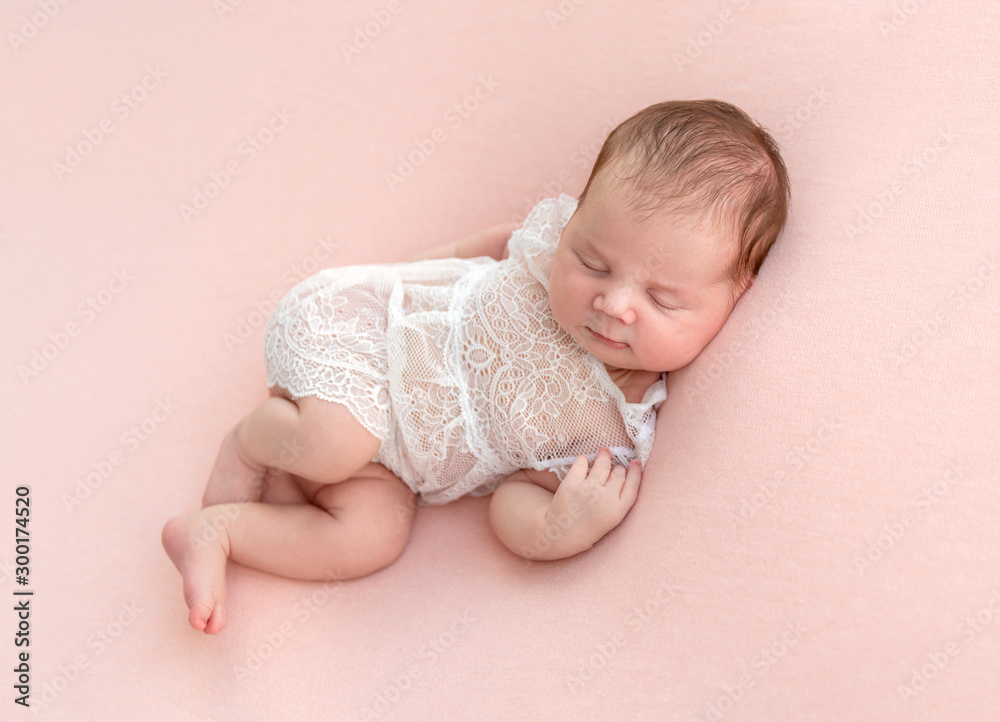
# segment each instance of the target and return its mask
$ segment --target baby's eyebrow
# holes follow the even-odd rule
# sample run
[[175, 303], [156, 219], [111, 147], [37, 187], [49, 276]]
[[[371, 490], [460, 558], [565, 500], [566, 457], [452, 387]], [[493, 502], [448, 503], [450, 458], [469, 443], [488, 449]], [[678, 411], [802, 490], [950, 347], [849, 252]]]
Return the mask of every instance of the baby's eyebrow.
[[[651, 280], [648, 284], [651, 287], [672, 294], [682, 300], [690, 300], [687, 293], [678, 288]], [[607, 261], [600, 253], [592, 242], [587, 238], [583, 238], [579, 240], [580, 246], [585, 250], [598, 258], [602, 262], [607, 263]]]

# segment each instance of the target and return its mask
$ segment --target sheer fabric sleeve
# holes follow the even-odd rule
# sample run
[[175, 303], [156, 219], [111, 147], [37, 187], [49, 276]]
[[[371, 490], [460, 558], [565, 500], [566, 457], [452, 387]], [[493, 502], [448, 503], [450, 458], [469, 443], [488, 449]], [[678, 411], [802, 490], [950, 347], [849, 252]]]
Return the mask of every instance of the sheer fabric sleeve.
[[552, 198], [541, 201], [532, 209], [521, 228], [513, 233], [508, 243], [510, 262], [523, 265], [533, 276], [547, 287], [553, 257], [563, 229], [577, 208], [577, 199], [567, 194], [562, 194], [557, 198]]

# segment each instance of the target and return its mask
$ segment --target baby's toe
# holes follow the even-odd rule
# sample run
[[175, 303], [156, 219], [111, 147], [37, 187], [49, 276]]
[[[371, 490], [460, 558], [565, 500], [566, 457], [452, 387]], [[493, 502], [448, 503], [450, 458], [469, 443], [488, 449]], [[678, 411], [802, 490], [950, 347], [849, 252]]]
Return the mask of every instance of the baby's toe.
[[208, 623], [212, 616], [214, 609], [214, 603], [209, 603], [200, 601], [196, 601], [190, 605], [189, 621], [192, 627], [198, 631], [205, 631]]
[[189, 602], [190, 609], [189, 622], [194, 629], [210, 634], [217, 634], [225, 624], [225, 614], [222, 603], [211, 596], [207, 596], [193, 599]]
[[226, 619], [225, 610], [221, 602], [216, 604], [208, 621], [204, 629], [205, 633], [210, 634], [217, 634], [224, 627]]

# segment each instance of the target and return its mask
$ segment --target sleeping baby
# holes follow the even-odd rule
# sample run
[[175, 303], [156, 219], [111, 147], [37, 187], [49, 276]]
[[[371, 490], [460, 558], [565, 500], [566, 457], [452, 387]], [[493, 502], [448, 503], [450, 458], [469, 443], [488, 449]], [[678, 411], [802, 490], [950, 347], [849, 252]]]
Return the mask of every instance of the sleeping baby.
[[296, 285], [278, 302], [264, 334], [268, 396], [224, 438], [198, 511], [169, 519], [162, 531], [162, 544], [182, 575], [190, 625], [212, 635], [225, 625], [225, 567], [227, 559], [280, 576], [304, 580], [352, 579], [393, 564], [407, 546], [416, 507], [490, 494], [489, 521], [499, 541], [516, 555], [533, 560], [561, 559], [585, 551], [620, 523], [636, 500], [642, 471], [652, 448], [657, 410], [666, 398], [666, 373], [688, 365], [715, 337], [756, 275], [785, 221], [789, 196], [787, 172], [772, 137], [746, 114], [728, 103], [706, 100], [656, 103], [623, 122], [607, 137], [579, 199], [564, 195], [539, 201], [519, 228], [504, 223], [410, 262], [326, 268]]

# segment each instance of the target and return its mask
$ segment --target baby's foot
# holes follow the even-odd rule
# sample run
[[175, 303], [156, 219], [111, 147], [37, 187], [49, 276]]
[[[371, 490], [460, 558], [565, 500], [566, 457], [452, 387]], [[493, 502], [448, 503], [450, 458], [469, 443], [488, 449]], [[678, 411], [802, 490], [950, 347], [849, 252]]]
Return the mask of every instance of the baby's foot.
[[203, 496], [203, 508], [212, 505], [231, 502], [260, 501], [267, 477], [268, 468], [253, 465], [240, 450], [238, 439], [239, 423], [226, 436], [223, 440]]
[[161, 536], [162, 543], [169, 556], [182, 575], [184, 598], [190, 610], [189, 622], [194, 629], [210, 634], [217, 634], [225, 624], [225, 569], [229, 546], [229, 540], [225, 530], [219, 531], [210, 522], [209, 515], [202, 511], [171, 518], [163, 528]]

